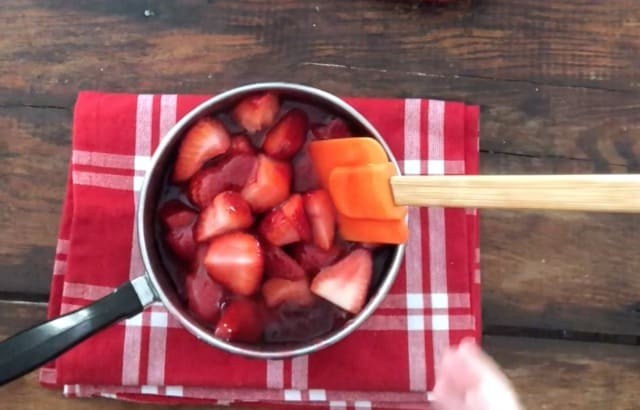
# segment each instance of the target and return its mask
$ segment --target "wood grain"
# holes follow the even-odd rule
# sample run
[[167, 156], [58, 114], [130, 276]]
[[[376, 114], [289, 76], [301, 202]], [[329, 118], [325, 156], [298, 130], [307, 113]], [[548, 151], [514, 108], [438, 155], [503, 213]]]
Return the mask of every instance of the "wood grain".
[[640, 365], [640, 347], [634, 347], [609, 345], [601, 343], [584, 343], [522, 338], [494, 337], [486, 337], [483, 344], [488, 351], [504, 369], [507, 375], [514, 384], [526, 409], [610, 409], [614, 410], [637, 409], [640, 398], [640, 382], [637, 376]]
[[123, 2], [10, 0], [4, 3], [2, 47], [5, 59], [16, 63], [13, 71], [2, 70], [0, 87], [23, 86], [28, 93], [67, 95], [77, 85], [93, 88], [123, 86], [121, 80], [126, 79], [143, 88], [178, 85], [182, 89], [205, 83], [211, 73], [211, 83], [228, 83], [235, 79], [290, 75], [298, 64], [307, 62], [438, 75], [450, 79], [461, 76], [586, 87], [631, 90], [638, 89], [639, 11], [630, 0], [583, 0], [576, 4], [525, 0], [460, 1], [448, 6], [433, 6], [421, 1], [328, 0], [316, 5], [301, 1], [247, 1], [221, 0], [210, 2], [172, 0], [152, 3], [142, 0]]
[[[636, 375], [640, 365], [640, 348], [593, 343], [586, 343], [492, 336], [485, 338], [483, 345], [503, 368], [517, 390], [524, 405], [529, 409], [558, 409], [563, 408], [629, 410], [636, 409], [640, 398], [640, 381]], [[44, 407], [91, 410], [159, 409], [194, 410], [198, 407], [182, 406], [150, 406], [103, 399], [64, 399], [60, 392], [46, 390], [38, 386], [36, 372], [0, 388], [0, 409], [40, 409]]]
[[54, 253], [70, 155], [70, 143], [71, 111], [64, 109], [21, 107], [1, 107], [0, 112], [0, 127], [3, 131], [0, 137], [0, 201], [3, 205], [0, 209], [0, 292], [47, 294]]

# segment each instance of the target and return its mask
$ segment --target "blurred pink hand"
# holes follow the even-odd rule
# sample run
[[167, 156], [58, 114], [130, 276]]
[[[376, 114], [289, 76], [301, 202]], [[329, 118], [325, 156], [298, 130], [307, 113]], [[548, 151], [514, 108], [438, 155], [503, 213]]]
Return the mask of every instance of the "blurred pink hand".
[[434, 401], [438, 410], [520, 410], [521, 408], [514, 390], [509, 381], [494, 361], [488, 356], [471, 340], [465, 340], [457, 347], [448, 349], [443, 356], [437, 375], [437, 379], [434, 389]]

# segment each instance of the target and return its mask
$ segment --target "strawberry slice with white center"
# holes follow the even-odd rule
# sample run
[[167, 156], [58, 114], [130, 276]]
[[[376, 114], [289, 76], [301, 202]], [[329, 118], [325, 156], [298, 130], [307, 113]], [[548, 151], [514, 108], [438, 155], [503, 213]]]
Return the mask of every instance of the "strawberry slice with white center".
[[241, 193], [243, 197], [250, 205], [253, 210], [258, 213], [266, 211], [284, 201], [289, 195], [291, 183], [291, 167], [289, 163], [275, 160], [261, 153], [257, 158], [257, 162], [244, 187]]
[[173, 253], [179, 258], [185, 261], [190, 261], [196, 256], [197, 245], [194, 239], [193, 228], [197, 218], [197, 213], [179, 201], [170, 201], [163, 205], [159, 212], [162, 221], [165, 228], [164, 237], [164, 241]]
[[369, 251], [362, 249], [356, 249], [344, 258], [334, 264], [323, 269], [316, 275], [311, 284], [311, 291], [315, 294], [327, 300], [337, 306], [351, 313], [356, 314], [360, 312], [365, 303], [372, 276], [372, 258]]
[[295, 281], [281, 278], [270, 278], [262, 285], [262, 294], [266, 307], [273, 308], [285, 302], [291, 302], [303, 306], [308, 306], [312, 304], [314, 300], [313, 296], [310, 291], [306, 278]]
[[314, 243], [323, 250], [329, 250], [332, 246], [335, 234], [336, 219], [334, 206], [328, 193], [324, 190], [320, 189], [307, 193], [303, 196], [305, 210], [310, 222], [312, 233]]
[[256, 151], [251, 142], [246, 135], [242, 134], [231, 137], [231, 143], [229, 151], [230, 154], [256, 154]]
[[205, 162], [215, 157], [224, 153], [229, 149], [230, 143], [230, 137], [228, 132], [222, 123], [211, 118], [203, 118], [194, 124], [187, 132], [183, 139], [179, 148], [174, 168], [173, 179], [174, 182], [184, 182], [190, 178], [203, 166]]
[[321, 140], [339, 138], [351, 137], [352, 135], [347, 124], [342, 119], [338, 118], [334, 118], [324, 125], [317, 126], [312, 129], [312, 133], [316, 140]]
[[224, 191], [216, 196], [210, 205], [203, 210], [198, 219], [195, 229], [195, 240], [201, 242], [205, 241], [214, 236], [250, 227], [253, 223], [253, 216], [250, 208], [248, 204], [239, 193], [231, 191]]
[[281, 246], [296, 242], [309, 240], [311, 236], [309, 225], [304, 209], [302, 198], [300, 194], [294, 194], [277, 208], [273, 210], [264, 217], [259, 226], [259, 231], [262, 237], [266, 239], [271, 244], [277, 246]]
[[245, 98], [237, 104], [232, 113], [235, 120], [246, 130], [250, 133], [255, 133], [265, 129], [273, 124], [280, 108], [278, 97], [273, 93], [267, 92], [265, 93], [259, 93], [251, 95]]
[[227, 341], [246, 342], [250, 343], [259, 341], [262, 336], [264, 325], [264, 320], [263, 315], [258, 305], [250, 299], [238, 298], [230, 301], [224, 307], [219, 321], [216, 327], [214, 335], [218, 338]]
[[224, 159], [218, 163], [210, 167], [204, 169], [195, 174], [189, 184], [187, 194], [192, 203], [202, 209], [208, 206], [216, 195], [226, 190], [230, 190], [240, 192], [245, 185], [249, 177], [254, 171], [256, 163], [257, 157], [251, 154], [237, 154]]
[[312, 275], [316, 273], [321, 269], [332, 264], [342, 255], [345, 250], [343, 243], [336, 243], [328, 250], [322, 249], [311, 243], [299, 243], [293, 246], [291, 253], [295, 260], [303, 270]]
[[253, 294], [258, 288], [263, 275], [263, 254], [259, 243], [255, 237], [249, 234], [240, 232], [233, 232], [216, 237], [212, 239], [205, 257], [204, 264], [210, 276], [216, 281], [235, 294], [246, 296]]
[[278, 277], [293, 280], [301, 279], [306, 277], [304, 269], [292, 258], [285, 251], [278, 247], [269, 245], [268, 243], [263, 243], [264, 263], [264, 267], [265, 275], [269, 277]]
[[203, 265], [201, 265], [192, 273], [187, 276], [185, 280], [185, 288], [188, 307], [195, 316], [204, 322], [212, 324], [216, 322], [219, 314], [220, 306], [224, 296], [224, 289], [217, 283], [211, 279]]
[[267, 132], [262, 148], [265, 153], [276, 159], [283, 160], [287, 160], [293, 157], [300, 149], [304, 144], [309, 125], [308, 118], [304, 111], [297, 109], [293, 109], [280, 119], [278, 123]]

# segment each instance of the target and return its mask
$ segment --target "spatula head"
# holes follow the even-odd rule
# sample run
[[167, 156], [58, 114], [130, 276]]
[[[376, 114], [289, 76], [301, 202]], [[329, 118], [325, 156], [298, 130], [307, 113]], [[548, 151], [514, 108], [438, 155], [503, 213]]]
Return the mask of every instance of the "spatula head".
[[335, 139], [314, 141], [309, 144], [309, 153], [320, 181], [324, 188], [328, 186], [330, 173], [337, 167], [365, 165], [371, 163], [383, 163], [388, 161], [387, 155], [381, 145], [374, 138], [360, 137], [351, 137], [349, 138], [339, 138]]
[[314, 167], [322, 185], [329, 193], [337, 211], [338, 228], [343, 238], [351, 241], [396, 244], [406, 243], [408, 236], [408, 228], [406, 224], [407, 208], [395, 206], [390, 182], [390, 178], [396, 174], [396, 169], [387, 157], [383, 148], [374, 138], [343, 138], [330, 140], [314, 141], [309, 144], [309, 151]]
[[396, 174], [395, 168], [391, 162], [385, 162], [359, 166], [337, 167], [330, 173], [328, 189], [337, 211], [346, 216], [352, 218], [387, 220], [399, 220], [405, 218], [407, 211], [406, 207], [398, 207], [394, 203], [390, 182], [390, 178]]

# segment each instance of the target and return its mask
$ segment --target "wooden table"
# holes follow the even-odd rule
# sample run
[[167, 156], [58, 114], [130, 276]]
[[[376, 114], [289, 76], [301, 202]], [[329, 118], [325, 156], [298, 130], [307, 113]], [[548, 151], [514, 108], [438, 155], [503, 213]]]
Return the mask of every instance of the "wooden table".
[[[0, 339], [44, 319], [70, 148], [72, 109], [77, 92], [83, 89], [138, 92], [214, 93], [240, 84], [264, 80], [285, 80], [310, 84], [343, 95], [390, 97], [429, 97], [461, 100], [482, 105], [481, 173], [640, 173], [640, 9], [634, 0], [492, 0], [460, 1], [448, 6], [432, 6], [415, 1], [355, 0], [292, 0], [126, 1], [3, 0], [0, 10], [0, 306]], [[483, 317], [486, 349], [504, 366], [529, 408], [631, 409], [640, 406], [640, 215], [489, 211], [482, 212]], [[0, 408], [133, 409], [139, 406], [107, 400], [68, 400], [38, 387], [35, 373], [0, 389]]]

